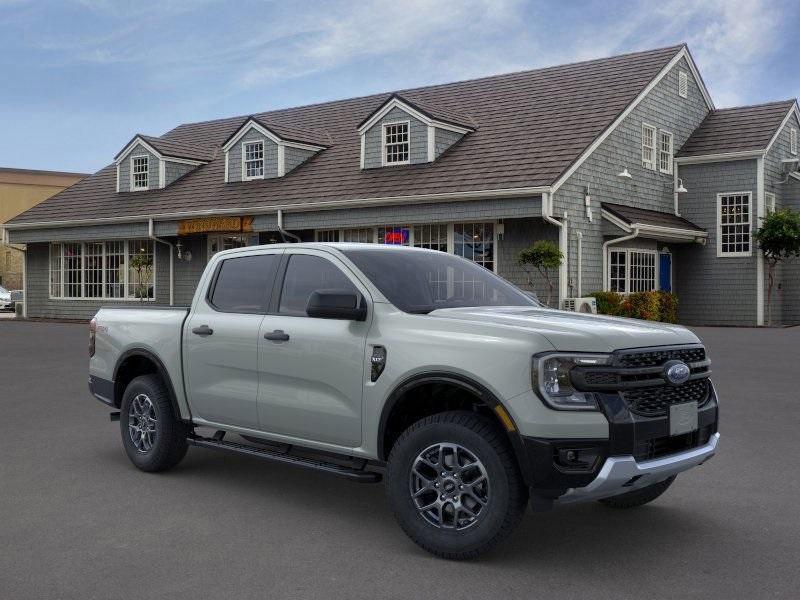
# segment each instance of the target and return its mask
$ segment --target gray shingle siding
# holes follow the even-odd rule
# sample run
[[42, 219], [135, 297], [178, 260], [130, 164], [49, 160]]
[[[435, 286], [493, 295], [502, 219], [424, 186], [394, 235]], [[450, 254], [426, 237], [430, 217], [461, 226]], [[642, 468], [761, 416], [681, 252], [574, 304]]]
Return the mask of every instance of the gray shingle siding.
[[22, 230], [9, 230], [10, 242], [15, 243], [29, 243], [53, 241], [102, 241], [116, 239], [128, 239], [134, 237], [148, 237], [148, 223], [125, 223], [110, 225], [100, 225], [81, 227], [49, 228]]
[[[504, 219], [504, 230], [503, 239], [499, 242], [498, 255], [498, 274], [524, 289], [536, 292], [539, 298], [543, 303], [547, 298], [548, 289], [546, 284], [536, 272], [533, 277], [533, 287], [529, 284], [525, 271], [518, 263], [517, 258], [520, 251], [532, 245], [535, 241], [544, 239], [558, 242], [558, 229], [539, 218], [524, 218], [522, 219]], [[556, 305], [558, 298], [558, 271], [552, 271], [551, 276], [554, 286], [551, 304]]]
[[150, 190], [159, 188], [159, 160], [154, 154], [150, 152], [139, 142], [123, 159], [119, 165], [119, 192], [131, 192], [131, 161], [134, 156], [149, 156], [148, 167], [148, 187]]
[[186, 174], [190, 172], [196, 167], [192, 165], [166, 160], [165, 163], [165, 181], [164, 185], [167, 186]]
[[[782, 271], [777, 280], [782, 283], [782, 289], [776, 293], [782, 296], [782, 317], [783, 323], [793, 325], [800, 324], [800, 259], [795, 258], [783, 265]], [[800, 211], [800, 181], [792, 179], [784, 186], [782, 207]]]
[[228, 182], [238, 182], [242, 181], [242, 154], [243, 144], [247, 142], [263, 141], [264, 145], [264, 178], [271, 178], [278, 177], [278, 167], [277, 144], [273, 141], [265, 136], [255, 129], [251, 128], [245, 135], [232, 146], [228, 152]]
[[449, 148], [463, 137], [463, 134], [450, 131], [439, 128], [434, 128], [434, 149], [435, 147], [434, 158], [437, 159]]
[[685, 218], [708, 230], [707, 245], [675, 245], [677, 261], [682, 267], [674, 269], [676, 291], [679, 297], [679, 317], [681, 322], [687, 324], [720, 325], [756, 325], [756, 252], [746, 257], [717, 257], [717, 193], [752, 191], [753, 212], [756, 206], [757, 168], [755, 159], [699, 165], [683, 165], [679, 172], [689, 192], [680, 196], [680, 212]]
[[315, 155], [315, 152], [310, 150], [306, 150], [289, 146], [286, 146], [284, 152], [285, 175], [287, 174]]
[[[602, 249], [604, 230], [599, 208], [603, 201], [664, 212], [673, 212], [673, 175], [643, 168], [641, 158], [643, 122], [673, 134], [673, 152], [677, 151], [707, 114], [708, 109], [686, 61], [682, 59], [650, 92], [616, 129], [575, 172], [554, 195], [555, 216], [560, 218], [565, 210], [569, 212], [569, 264], [568, 295], [577, 294], [577, 232], [583, 232], [582, 295], [603, 289], [602, 272]], [[689, 97], [685, 99], [678, 96], [678, 73], [681, 69], [689, 75]], [[588, 221], [584, 204], [587, 186], [592, 198], [593, 223]], [[623, 180], [616, 176], [626, 166], [632, 175], [632, 180]]]
[[[118, 305], [134, 307], [139, 303], [137, 301], [115, 302], [111, 300], [66, 300], [49, 298], [49, 243], [33, 243], [27, 245], [26, 258], [26, 292], [27, 316], [33, 318], [50, 318], [88, 320], [104, 305]], [[160, 243], [155, 250], [156, 303], [169, 304], [169, 257]]]
[[374, 168], [382, 166], [382, 133], [384, 124], [401, 121], [409, 121], [410, 163], [415, 164], [427, 162], [427, 125], [398, 108], [394, 108], [364, 133], [365, 138], [364, 145], [364, 168]]

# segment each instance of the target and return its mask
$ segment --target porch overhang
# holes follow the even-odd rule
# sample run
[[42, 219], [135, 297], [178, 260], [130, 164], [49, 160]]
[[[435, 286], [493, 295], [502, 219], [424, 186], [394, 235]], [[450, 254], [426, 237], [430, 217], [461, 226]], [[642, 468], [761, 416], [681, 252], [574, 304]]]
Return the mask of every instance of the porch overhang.
[[708, 236], [708, 232], [684, 218], [673, 214], [607, 203], [602, 203], [601, 217], [627, 234], [636, 233], [636, 237], [643, 237], [668, 242], [705, 244]]

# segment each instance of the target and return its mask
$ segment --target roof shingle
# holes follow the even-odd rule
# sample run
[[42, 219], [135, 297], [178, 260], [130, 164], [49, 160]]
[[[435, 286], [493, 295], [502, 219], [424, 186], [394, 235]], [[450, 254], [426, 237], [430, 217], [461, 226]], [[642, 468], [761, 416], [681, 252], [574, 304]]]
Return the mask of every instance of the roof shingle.
[[611, 213], [629, 225], [636, 224], [649, 225], [702, 232], [706, 231], [685, 218], [669, 213], [603, 202], [601, 207]]

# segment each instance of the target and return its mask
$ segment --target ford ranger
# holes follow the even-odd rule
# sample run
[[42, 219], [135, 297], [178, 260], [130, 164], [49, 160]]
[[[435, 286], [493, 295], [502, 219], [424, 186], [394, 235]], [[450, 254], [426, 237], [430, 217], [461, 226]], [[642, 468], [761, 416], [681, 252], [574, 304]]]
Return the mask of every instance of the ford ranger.
[[337, 475], [359, 482], [385, 481], [389, 505], [405, 534], [425, 550], [446, 558], [472, 558], [494, 547], [516, 527], [529, 504], [536, 511], [571, 503], [596, 500], [612, 508], [636, 507], [651, 502], [667, 490], [680, 472], [702, 464], [714, 455], [718, 442], [718, 403], [705, 348], [691, 331], [679, 326], [547, 309], [511, 284], [471, 261], [438, 251], [394, 246], [300, 243], [241, 248], [218, 253], [208, 262], [190, 307], [112, 307], [100, 309], [90, 324], [89, 391], [114, 409], [111, 420], [119, 420], [124, 449], [135, 466], [145, 471], [161, 471], [178, 465], [190, 445], [241, 454]]

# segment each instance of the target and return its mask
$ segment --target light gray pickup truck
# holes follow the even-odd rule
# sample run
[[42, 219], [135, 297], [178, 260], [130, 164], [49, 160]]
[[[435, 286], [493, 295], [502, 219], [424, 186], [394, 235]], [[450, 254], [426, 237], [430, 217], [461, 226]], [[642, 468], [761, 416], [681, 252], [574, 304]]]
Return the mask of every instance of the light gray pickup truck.
[[718, 403], [705, 350], [693, 332], [677, 326], [546, 309], [504, 280], [472, 262], [437, 251], [365, 244], [282, 244], [224, 251], [211, 258], [189, 308], [102, 308], [91, 322], [89, 385], [93, 396], [116, 409], [126, 455], [143, 471], [161, 471], [179, 464], [190, 445], [238, 453], [334, 474], [360, 482], [378, 482], [385, 476], [389, 504], [405, 533], [425, 550], [446, 558], [470, 558], [489, 550], [515, 529], [528, 503], [537, 511], [559, 504], [596, 500], [615, 508], [635, 507], [653, 501], [671, 485], [678, 473], [708, 461], [718, 447]]

